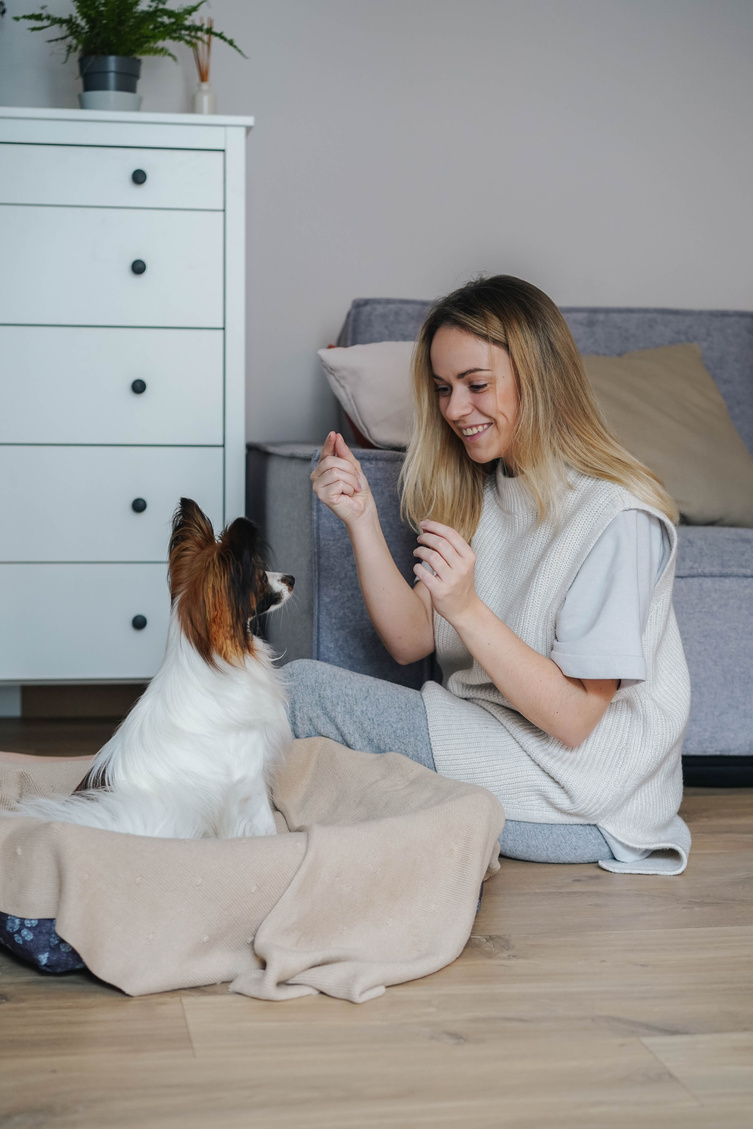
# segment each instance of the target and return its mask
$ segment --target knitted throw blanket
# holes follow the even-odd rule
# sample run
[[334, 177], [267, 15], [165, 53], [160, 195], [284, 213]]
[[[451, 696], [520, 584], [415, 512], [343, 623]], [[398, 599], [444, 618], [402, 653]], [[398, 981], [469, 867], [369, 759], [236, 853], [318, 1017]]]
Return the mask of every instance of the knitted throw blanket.
[[498, 869], [498, 837], [505, 821], [499, 802], [484, 789], [448, 780], [397, 754], [373, 755], [351, 751], [327, 739], [296, 740], [273, 785], [278, 835], [238, 840], [177, 840], [140, 837], [65, 824], [1, 816], [24, 794], [71, 793], [85, 774], [91, 758], [60, 759], [0, 754], [0, 912], [21, 919], [55, 919], [58, 937], [74, 948], [93, 973], [132, 996], [230, 980], [230, 990], [263, 999], [278, 1000], [320, 992], [360, 1003], [382, 994], [386, 986], [425, 976], [453, 961], [462, 951], [473, 926], [482, 881]]

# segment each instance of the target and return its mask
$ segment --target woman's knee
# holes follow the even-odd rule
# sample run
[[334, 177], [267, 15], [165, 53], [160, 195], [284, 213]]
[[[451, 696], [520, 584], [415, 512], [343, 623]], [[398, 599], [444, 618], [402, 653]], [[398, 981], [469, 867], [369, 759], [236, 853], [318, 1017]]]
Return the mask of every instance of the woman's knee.
[[298, 659], [288, 663], [282, 668], [281, 672], [285, 682], [291, 685], [307, 679], [308, 675], [308, 669], [315, 665], [315, 660], [303, 659]]
[[291, 726], [296, 737], [308, 736], [321, 731], [321, 715], [331, 697], [326, 690], [331, 676], [332, 667], [316, 660], [301, 659], [291, 661], [282, 670], [288, 696], [288, 709]]
[[283, 679], [287, 687], [290, 699], [301, 695], [305, 696], [307, 691], [321, 684], [322, 680], [322, 671], [327, 669], [327, 664], [311, 659], [297, 659], [287, 664], [282, 669]]

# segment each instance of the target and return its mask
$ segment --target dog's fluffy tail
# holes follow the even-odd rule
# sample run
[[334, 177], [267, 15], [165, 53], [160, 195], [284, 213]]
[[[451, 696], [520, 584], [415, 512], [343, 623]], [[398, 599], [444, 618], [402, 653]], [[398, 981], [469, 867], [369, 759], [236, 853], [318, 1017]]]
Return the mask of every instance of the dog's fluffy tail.
[[68, 823], [105, 830], [122, 832], [135, 835], [171, 838], [197, 838], [203, 835], [199, 812], [195, 814], [196, 824], [188, 823], [184, 812], [179, 826], [175, 810], [168, 809], [157, 796], [142, 791], [134, 792], [122, 788], [115, 792], [99, 790], [85, 791], [66, 797], [25, 797], [14, 810], [3, 814], [18, 817], [28, 817], [50, 822]]

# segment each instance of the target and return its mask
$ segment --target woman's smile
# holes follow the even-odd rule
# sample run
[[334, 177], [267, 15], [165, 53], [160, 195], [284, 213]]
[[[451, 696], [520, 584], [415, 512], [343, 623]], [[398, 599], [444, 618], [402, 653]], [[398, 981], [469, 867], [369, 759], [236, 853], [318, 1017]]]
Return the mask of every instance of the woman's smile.
[[485, 431], [492, 426], [491, 423], [486, 423], [465, 428], [461, 428], [461, 434], [466, 438], [474, 438]]

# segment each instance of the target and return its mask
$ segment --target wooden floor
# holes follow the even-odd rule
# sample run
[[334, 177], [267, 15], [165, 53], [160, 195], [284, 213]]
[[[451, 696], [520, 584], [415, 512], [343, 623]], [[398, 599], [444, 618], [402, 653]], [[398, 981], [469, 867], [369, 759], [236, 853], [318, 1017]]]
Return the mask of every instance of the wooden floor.
[[[503, 860], [501, 872], [487, 884], [472, 938], [458, 962], [428, 978], [388, 989], [383, 997], [360, 1006], [320, 996], [273, 1004], [228, 994], [224, 985], [131, 999], [84, 973], [48, 978], [0, 955], [0, 1129], [248, 1129], [357, 1129], [377, 1126], [451, 1129], [613, 1129], [751, 1129], [753, 1117], [753, 790], [689, 791], [682, 810], [695, 838], [689, 868], [681, 878], [614, 876], [594, 866], [545, 866]], [[43, 753], [94, 751], [109, 734], [108, 723], [0, 722], [0, 748]]]

